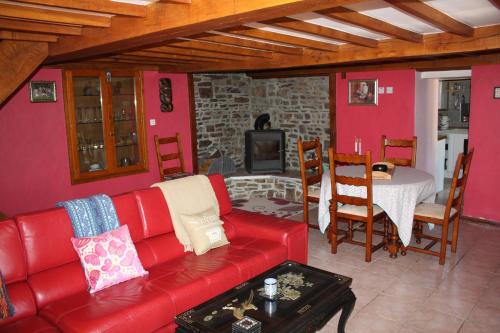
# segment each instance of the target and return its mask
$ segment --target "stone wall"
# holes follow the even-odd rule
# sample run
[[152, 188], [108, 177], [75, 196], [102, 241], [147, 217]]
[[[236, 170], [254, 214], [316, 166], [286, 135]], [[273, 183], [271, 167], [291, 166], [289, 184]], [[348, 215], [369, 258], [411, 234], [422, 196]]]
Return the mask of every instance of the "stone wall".
[[327, 77], [301, 77], [297, 78], [264, 79], [251, 80], [251, 111], [252, 123], [260, 113], [270, 113], [272, 127], [286, 130], [287, 164], [287, 170], [298, 170], [299, 166], [297, 146], [296, 142], [299, 136], [308, 141], [319, 136], [325, 150], [329, 145], [330, 136], [329, 121], [329, 81]]
[[202, 159], [211, 155], [218, 149], [222, 150], [227, 156], [231, 157], [238, 167], [242, 167], [244, 162], [244, 131], [250, 128], [250, 99], [249, 95], [251, 79], [245, 75], [239, 74], [210, 74], [208, 75], [194, 75], [194, 93], [196, 109], [196, 114], [198, 149], [198, 159]]
[[198, 138], [198, 153], [199, 159], [209, 155], [217, 149], [222, 149], [236, 164], [238, 168], [244, 167], [244, 130], [253, 129], [254, 119], [262, 113], [269, 113], [271, 117], [272, 128], [285, 130], [287, 139], [287, 170], [299, 170], [296, 140], [300, 136], [307, 140], [319, 136], [323, 144], [324, 150], [329, 146], [329, 104], [328, 77], [309, 77], [254, 80], [244, 74], [194, 74], [196, 114]]

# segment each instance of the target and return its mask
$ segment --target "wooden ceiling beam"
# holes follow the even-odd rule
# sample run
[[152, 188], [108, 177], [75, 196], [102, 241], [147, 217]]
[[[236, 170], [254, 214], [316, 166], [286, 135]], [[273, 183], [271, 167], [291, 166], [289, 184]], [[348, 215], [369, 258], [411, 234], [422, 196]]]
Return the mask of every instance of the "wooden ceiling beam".
[[168, 3], [173, 3], [186, 4], [190, 4], [193, 2], [190, 0], [159, 0], [159, 2]]
[[192, 66], [191, 72], [206, 72], [254, 70], [258, 70], [328, 65], [333, 66], [342, 64], [351, 65], [375, 60], [382, 61], [396, 61], [413, 58], [434, 56], [438, 57], [451, 56], [455, 54], [486, 52], [494, 52], [500, 50], [500, 25], [476, 28], [473, 37], [465, 37], [450, 33], [441, 33], [425, 35], [422, 43], [413, 43], [397, 39], [393, 39], [380, 41], [378, 49], [367, 48], [346, 44], [341, 46], [338, 53], [319, 52], [305, 49], [303, 56], [287, 57], [275, 54], [271, 62], [258, 59], [251, 61], [236, 63], [222, 63], [212, 67], [206, 65]]
[[269, 71], [251, 72], [247, 73], [248, 76], [257, 79], [282, 78], [292, 77], [313, 76], [326, 76], [333, 72], [345, 72], [368, 71], [374, 70], [415, 69], [419, 71], [426, 71], [468, 69], [473, 65], [486, 64], [493, 64], [500, 63], [500, 53], [486, 54], [461, 56], [459, 55], [447, 58], [427, 59], [385, 63], [378, 63], [354, 65], [344, 65], [316, 68], [273, 70]]
[[58, 37], [53, 35], [41, 34], [30, 33], [10, 31], [0, 31], [0, 40], [9, 40], [24, 41], [45, 42], [49, 42], [54, 43], [58, 41]]
[[343, 6], [358, 2], [361, 0], [235, 0], [230, 1], [210, 0], [197, 1], [187, 6], [167, 3], [155, 3], [148, 6], [147, 16], [143, 19], [120, 17], [113, 18], [113, 24], [104, 34], [97, 28], [86, 28], [82, 36], [74, 37], [65, 36], [55, 45], [51, 45], [49, 50], [50, 55], [46, 63], [55, 63], [92, 57], [105, 54], [115, 53], [157, 44], [180, 37], [185, 37], [211, 30], [223, 29], [233, 26], [309, 11], [319, 10], [339, 6]]
[[11, 41], [5, 40], [0, 42], [0, 82], [3, 82], [0, 86], [0, 105], [5, 102], [10, 95], [36, 70], [48, 54], [48, 43], [40, 42]]
[[137, 51], [133, 52], [125, 53], [122, 55], [134, 55], [141, 56], [146, 58], [159, 59], [177, 59], [192, 60], [210, 62], [216, 62], [221, 63], [228, 60], [212, 57], [196, 56], [188, 55], [184, 55], [168, 53], [149, 52], [141, 51]]
[[185, 74], [183, 73], [188, 73], [189, 67], [185, 66], [160, 66], [158, 71], [161, 73], [167, 73], [165, 74], [176, 73], [180, 73]]
[[260, 50], [244, 48], [239, 46], [235, 46], [227, 44], [223, 44], [206, 41], [191, 40], [190, 39], [186, 40], [181, 40], [177, 42], [170, 44], [168, 46], [179, 48], [183, 48], [195, 50], [204, 50], [213, 52], [217, 53], [230, 54], [236, 55], [253, 57], [270, 58], [272, 57], [272, 52], [265, 50]]
[[69, 26], [65, 25], [51, 24], [9, 19], [0, 18], [0, 29], [3, 30], [15, 31], [28, 32], [43, 33], [59, 35], [81, 35], [82, 31], [80, 27]]
[[52, 6], [62, 8], [72, 9], [119, 15], [138, 17], [146, 17], [146, 6], [132, 4], [105, 0], [16, 0], [17, 2], [41, 5]]
[[154, 70], [158, 71], [161, 67], [158, 65], [154, 65], [132, 62], [134, 61], [129, 62], [123, 61], [116, 62], [110, 61], [99, 61], [94, 60], [90, 61], [74, 63], [68, 63], [62, 64], [55, 66], [44, 66], [44, 68], [73, 69], [100, 69], [104, 70], [115, 69], [124, 69], [131, 70], [129, 69], [140, 70]]
[[354, 11], [344, 7], [338, 7], [317, 11], [317, 13], [337, 20], [346, 22], [366, 29], [384, 34], [393, 37], [412, 42], [422, 42], [423, 37], [422, 35], [399, 27], [388, 23]]
[[197, 60], [185, 59], [162, 58], [148, 57], [143, 56], [123, 55], [117, 55], [119, 56], [114, 56], [108, 59], [113, 59], [127, 61], [133, 61], [145, 63], [151, 63], [153, 62], [159, 64], [164, 63], [171, 64], [169, 63], [188, 64], [196, 64], [200, 62], [202, 60], [196, 59]]
[[0, 3], [0, 16], [17, 19], [22, 19], [46, 22], [61, 23], [75, 25], [81, 25], [97, 27], [111, 27], [111, 21], [109, 17], [92, 15], [77, 13], [43, 9], [24, 6]]
[[440, 11], [418, 0], [384, 0], [395, 7], [416, 17], [446, 32], [449, 32], [464, 36], [472, 36], [474, 29], [467, 25], [454, 19]]
[[352, 34], [338, 30], [329, 28], [314, 24], [286, 17], [282, 17], [282, 18], [260, 21], [260, 23], [272, 26], [289, 29], [332, 39], [367, 47], [376, 48], [378, 44], [377, 40], [372, 39]]
[[207, 34], [203, 34], [192, 36], [190, 37], [198, 40], [214, 42], [227, 45], [245, 47], [267, 51], [271, 51], [273, 52], [294, 55], [300, 55], [304, 52], [301, 48], [297, 48], [278, 45], [262, 42], [236, 37], [223, 35], [213, 34], [205, 33]]
[[157, 54], [159, 58], [160, 57], [165, 54], [172, 55], [184, 55], [193, 56], [211, 59], [237, 60], [238, 61], [247, 57], [243, 55], [239, 55], [223, 54], [219, 52], [205, 51], [196, 50], [190, 49], [178, 48], [167, 46], [162, 46], [153, 49], [149, 49], [141, 52], [148, 52]]
[[266, 40], [298, 46], [323, 51], [334, 52], [338, 51], [338, 46], [336, 45], [299, 37], [291, 36], [283, 34], [272, 32], [266, 31], [261, 29], [253, 28], [245, 26], [239, 26], [239, 27], [223, 29], [222, 31], [227, 33]]

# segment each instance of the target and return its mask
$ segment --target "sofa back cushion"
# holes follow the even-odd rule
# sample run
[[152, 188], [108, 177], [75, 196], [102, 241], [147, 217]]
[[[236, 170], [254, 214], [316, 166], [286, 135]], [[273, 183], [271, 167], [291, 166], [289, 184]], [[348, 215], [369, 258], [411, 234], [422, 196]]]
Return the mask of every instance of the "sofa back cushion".
[[27, 269], [26, 260], [23, 247], [17, 226], [14, 220], [5, 220], [0, 222], [0, 270], [4, 278], [9, 299], [14, 308], [14, 316], [0, 320], [0, 327], [22, 318], [35, 315], [37, 311], [33, 294], [27, 282]]
[[159, 235], [173, 232], [173, 227], [168, 206], [160, 189], [156, 187], [137, 191], [134, 192], [137, 203], [142, 223], [144, 238], [148, 238]]
[[143, 266], [146, 270], [152, 267], [184, 255], [184, 248], [180, 243], [173, 232], [170, 233], [154, 236], [139, 242], [135, 243], [139, 258]]
[[79, 260], [73, 248], [70, 239], [73, 235], [73, 230], [69, 217], [64, 208], [58, 208], [16, 216], [17, 223], [26, 254], [29, 275], [37, 273], [53, 267]]
[[0, 222], [0, 270], [5, 280], [5, 284], [26, 280], [27, 276], [27, 272], [26, 261], [23, 248], [17, 227], [14, 220], [6, 220]]
[[219, 204], [220, 214], [222, 216], [228, 214], [232, 211], [232, 204], [223, 176], [219, 174], [213, 174], [208, 176], [209, 179], [214, 190]]
[[111, 197], [120, 223], [120, 225], [127, 225], [133, 242], [138, 242], [144, 238], [144, 234], [141, 220], [141, 216], [139, 210], [134, 194], [131, 192]]
[[85, 278], [77, 255], [73, 248], [70, 239], [73, 235], [73, 231], [69, 217], [64, 208], [53, 209], [16, 216], [16, 220], [26, 255], [28, 275], [28, 281], [32, 289], [39, 308], [51, 302], [65, 297], [86, 289]]

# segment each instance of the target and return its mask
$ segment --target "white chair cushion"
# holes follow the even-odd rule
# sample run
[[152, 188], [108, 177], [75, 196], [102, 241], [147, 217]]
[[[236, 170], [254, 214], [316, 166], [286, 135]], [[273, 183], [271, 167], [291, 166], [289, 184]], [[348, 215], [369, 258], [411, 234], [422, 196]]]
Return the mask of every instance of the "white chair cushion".
[[308, 191], [308, 196], [310, 197], [314, 197], [319, 199], [320, 197], [320, 189], [317, 189], [313, 190], [309, 192]]
[[[363, 206], [351, 205], [346, 204], [339, 207], [337, 211], [339, 213], [354, 215], [358, 216], [367, 217], [367, 206]], [[376, 205], [373, 205], [373, 216], [383, 213], [383, 209]]]
[[[446, 206], [440, 204], [430, 203], [421, 203], [415, 207], [415, 215], [428, 217], [438, 219], [444, 219], [445, 212]], [[450, 215], [451, 216], [452, 216], [458, 211], [454, 208], [451, 208]]]

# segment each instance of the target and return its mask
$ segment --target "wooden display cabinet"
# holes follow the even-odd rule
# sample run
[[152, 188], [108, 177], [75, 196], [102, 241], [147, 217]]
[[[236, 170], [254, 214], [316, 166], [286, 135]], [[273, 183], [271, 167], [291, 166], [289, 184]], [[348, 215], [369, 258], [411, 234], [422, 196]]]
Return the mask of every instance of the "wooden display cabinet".
[[65, 70], [64, 75], [65, 99], [65, 109], [72, 183], [78, 183], [147, 171], [147, 154], [143, 105], [142, 77], [140, 72], [130, 71], [70, 70]]

